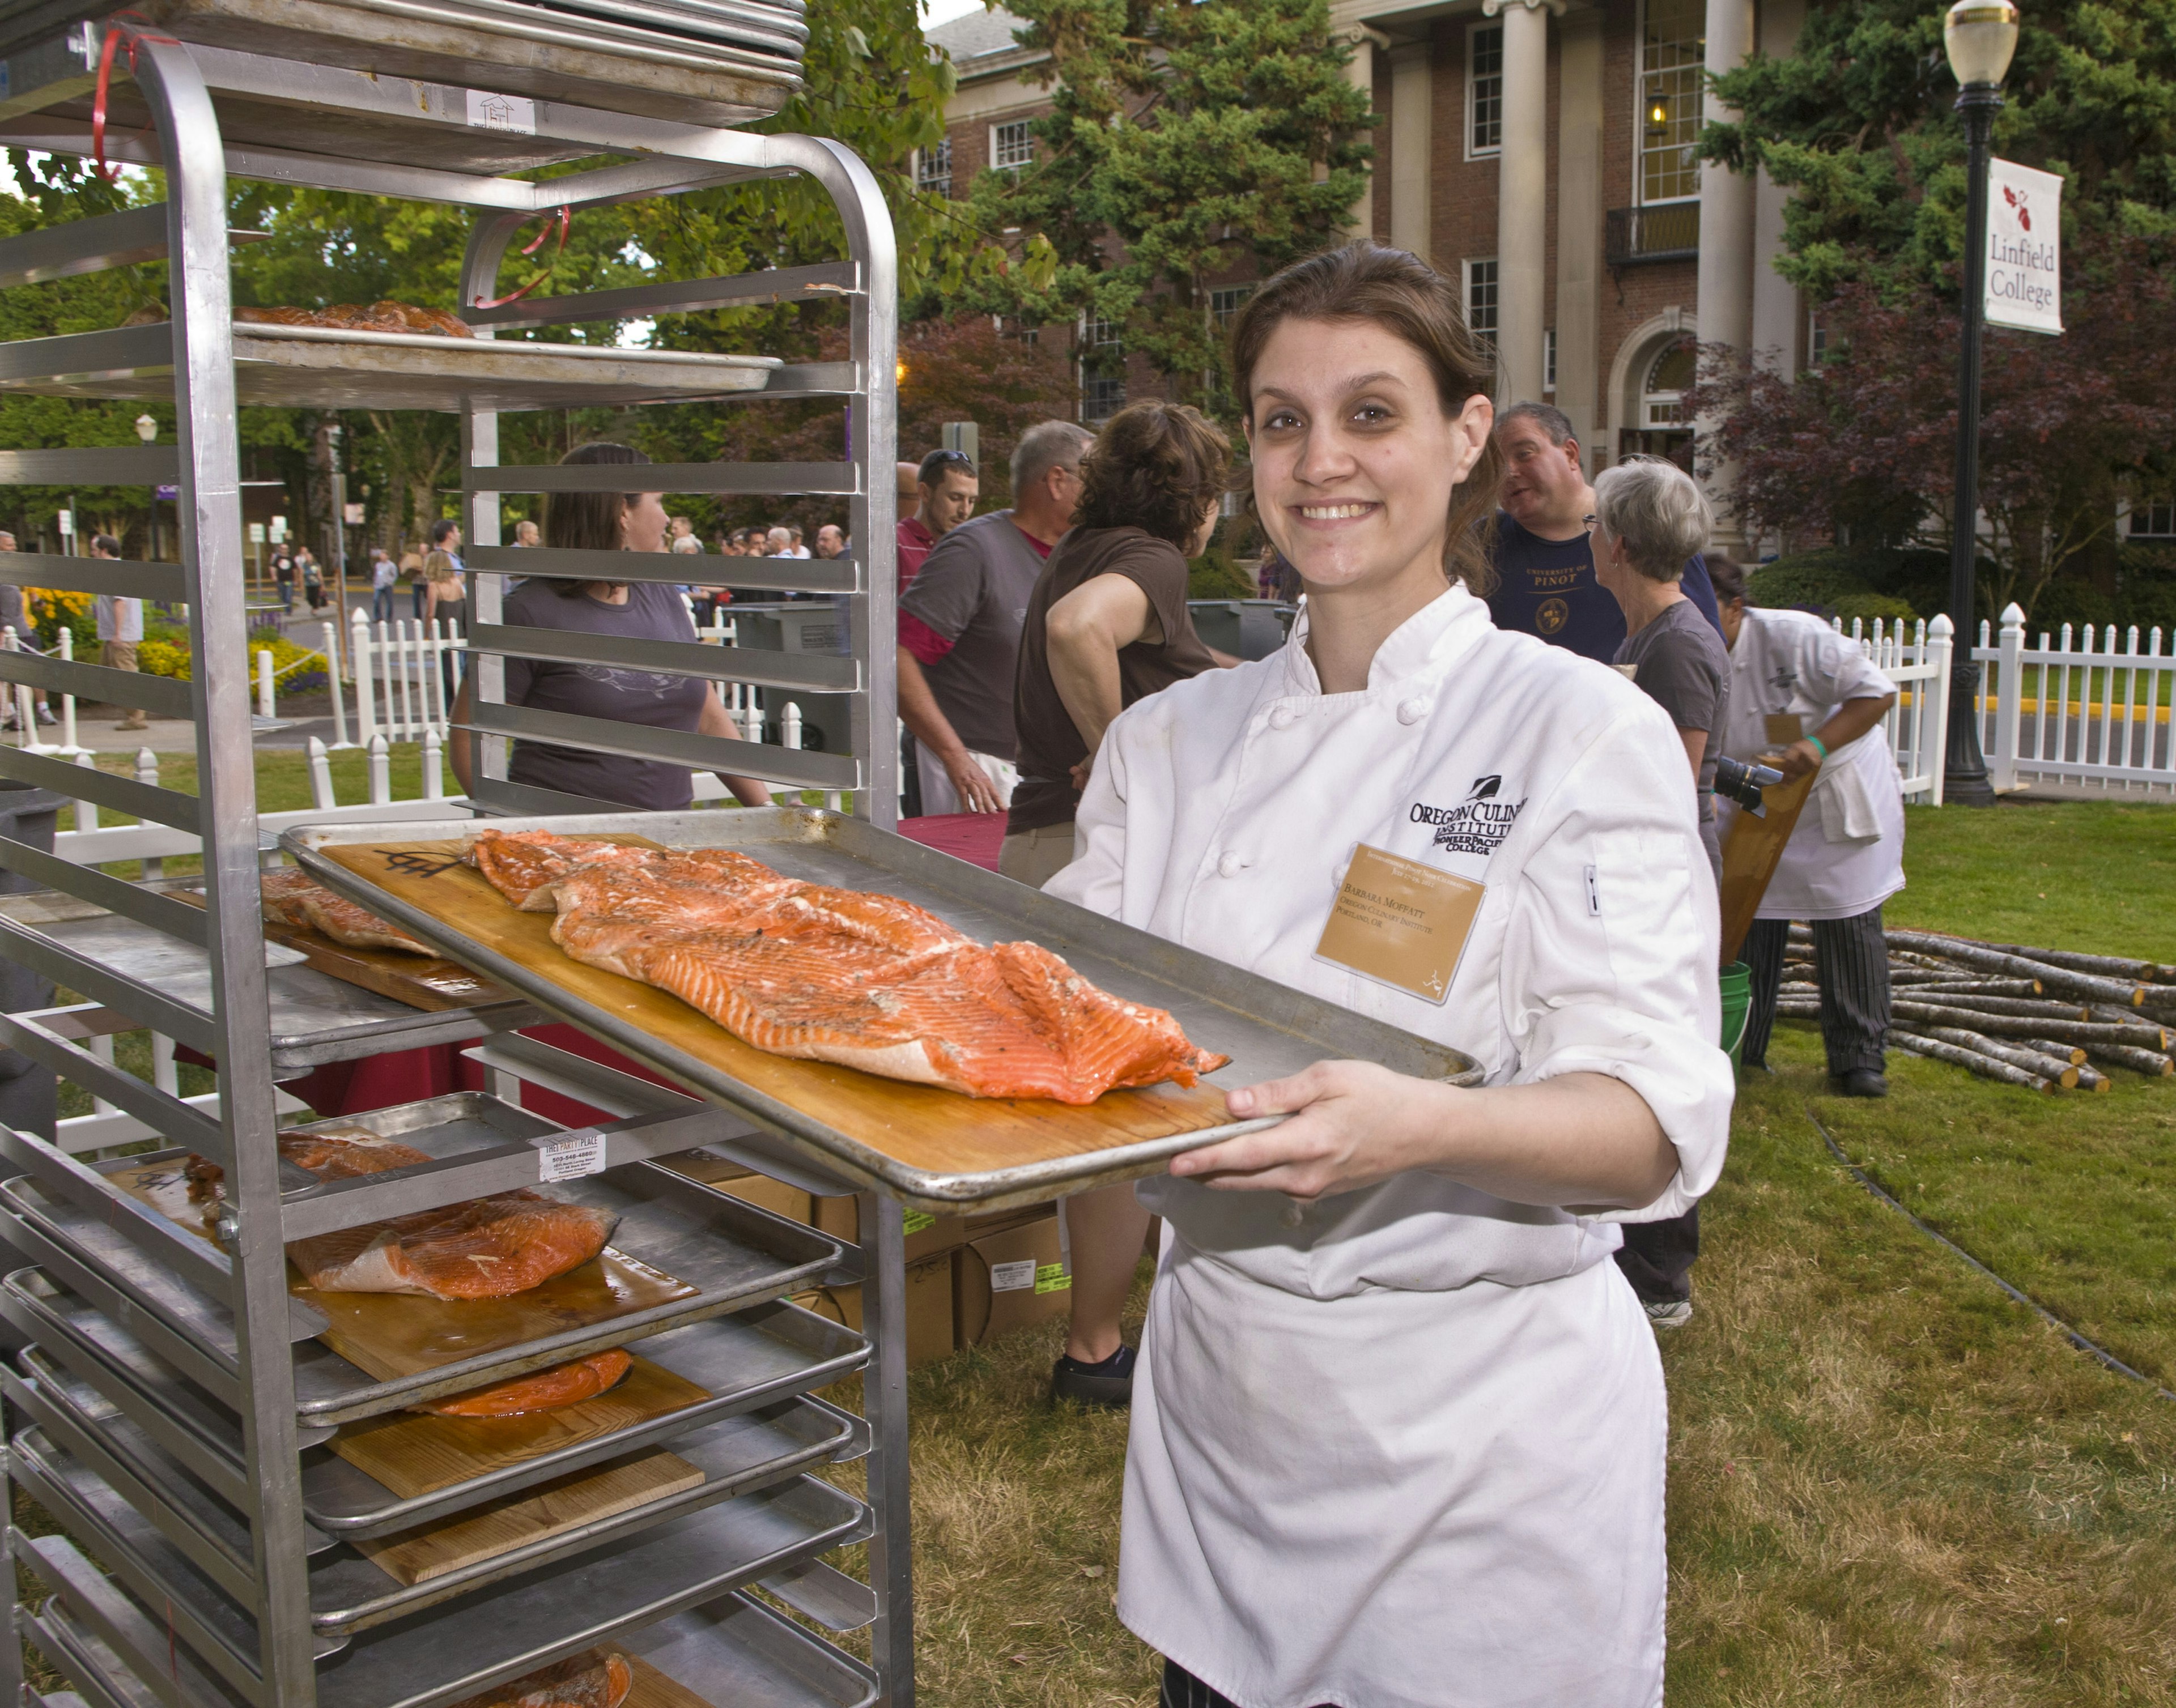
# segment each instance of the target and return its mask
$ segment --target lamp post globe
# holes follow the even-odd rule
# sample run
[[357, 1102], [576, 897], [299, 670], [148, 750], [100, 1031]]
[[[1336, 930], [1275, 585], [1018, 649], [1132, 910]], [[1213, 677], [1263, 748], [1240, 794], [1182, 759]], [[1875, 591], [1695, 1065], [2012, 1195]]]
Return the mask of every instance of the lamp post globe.
[[155, 440], [158, 431], [158, 422], [147, 413], [137, 417], [133, 424], [135, 431], [142, 443], [150, 444]]
[[[1982, 750], [1977, 703], [1979, 668], [1971, 653], [1977, 637], [1975, 567], [1978, 511], [1977, 463], [1988, 237], [1988, 184], [1994, 117], [2003, 105], [2000, 84], [2009, 68], [2019, 33], [2019, 13], [2012, 0], [1956, 0], [1945, 18], [1946, 57], [1961, 88], [1956, 105], [1964, 123], [1967, 151], [1967, 212], [1962, 285], [1958, 420], [1953, 502], [1950, 610], [1955, 635], [1943, 800], [1963, 805], [1992, 805], [1994, 797]], [[2000, 691], [2015, 694], [2016, 686], [2005, 681]]]

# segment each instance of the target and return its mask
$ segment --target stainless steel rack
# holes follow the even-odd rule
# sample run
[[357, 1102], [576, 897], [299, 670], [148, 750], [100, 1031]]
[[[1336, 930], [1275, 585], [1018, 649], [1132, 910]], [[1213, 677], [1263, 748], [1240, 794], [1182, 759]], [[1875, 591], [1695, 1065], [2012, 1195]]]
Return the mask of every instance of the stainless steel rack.
[[[24, 552], [0, 557], [0, 581], [186, 605], [196, 670], [186, 684], [6, 652], [0, 679], [193, 719], [199, 789], [192, 795], [0, 747], [0, 774], [199, 837], [204, 906], [0, 838], [0, 866], [47, 887], [0, 911], [0, 949], [90, 1004], [0, 1016], [0, 1040], [120, 1108], [171, 1147], [115, 1165], [0, 1128], [0, 1235], [31, 1264], [0, 1280], [0, 1314], [30, 1346], [0, 1376], [8, 1488], [31, 1493], [66, 1534], [5, 1538], [45, 1591], [15, 1622], [72, 1688], [22, 1700], [68, 1708], [437, 1708], [607, 1640], [718, 1705], [911, 1703], [901, 1217], [895, 1200], [862, 1193], [862, 1249], [846, 1247], [653, 1165], [699, 1145], [827, 1195], [858, 1190], [732, 1117], [518, 1036], [540, 1016], [525, 1003], [422, 1015], [295, 965], [262, 936], [236, 409], [251, 401], [458, 410], [474, 596], [479, 808], [507, 812], [594, 808], [506, 781], [508, 738], [542, 738], [851, 794], [862, 816], [889, 827], [896, 799], [891, 664], [895, 266], [890, 221], [869, 171], [833, 142], [706, 127], [699, 87], [640, 116], [565, 103], [580, 65], [510, 82], [502, 47], [462, 57], [427, 4], [365, 0], [310, 11], [381, 19], [384, 39], [318, 53], [313, 35], [242, 29], [256, 14], [233, 0], [225, 25], [141, 34], [112, 93], [106, 156], [162, 168], [168, 201], [0, 241], [0, 288], [165, 260], [171, 321], [0, 345], [0, 388], [53, 396], [174, 399], [177, 445], [0, 452], [0, 483], [178, 487], [179, 561], [122, 563]], [[505, 574], [674, 580], [683, 561], [503, 547], [500, 494], [617, 489], [622, 470], [500, 465], [497, 410], [712, 398], [736, 408], [779, 397], [837, 399], [849, 452], [835, 464], [665, 466], [645, 478], [677, 491], [835, 495], [850, 507], [856, 558], [805, 565], [705, 559], [704, 575], [737, 588], [824, 593], [846, 608], [851, 646], [831, 657], [665, 643], [615, 651], [629, 666], [848, 698], [851, 741], [819, 753], [555, 718], [503, 703], [503, 656], [552, 656], [560, 637], [502, 622]], [[234, 325], [228, 264], [228, 181], [254, 177], [473, 209], [462, 301], [487, 303], [506, 248], [524, 225], [558, 211], [792, 173], [813, 178], [838, 209], [846, 253], [828, 264], [470, 308], [476, 339], [296, 336]], [[407, 1376], [373, 1376], [321, 1342], [329, 1317], [288, 1289], [287, 1243], [541, 1181], [621, 1216], [616, 1244], [694, 1290], [645, 1312], [519, 1340]], [[342, 1429], [410, 1405], [632, 1339], [645, 1358], [707, 1391], [705, 1402], [406, 1497], [331, 1450]], [[352, 1118], [424, 1151], [429, 1162], [357, 1180], [320, 1181], [280, 1158], [275, 1076], [400, 1048], [478, 1038], [493, 1088]], [[356, 1547], [661, 1445], [700, 1474], [672, 1496], [412, 1586], [397, 1582]], [[852, 329], [847, 360], [823, 363], [579, 353], [518, 336], [547, 325], [811, 299], [843, 303]], [[84, 156], [96, 26], [11, 54], [0, 142]], [[154, 1028], [217, 1062], [217, 1100], [186, 1103], [86, 1047], [121, 1026]], [[206, 1237], [132, 1193], [123, 1178], [194, 1152], [224, 1169], [226, 1197]], [[862, 1282], [866, 1339], [786, 1302], [815, 1281]], [[517, 1106], [524, 1082], [573, 1093], [613, 1118], [572, 1134]], [[860, 1371], [864, 1417], [828, 1406], [814, 1391]], [[846, 1543], [868, 1544], [866, 1583], [824, 1562]], [[866, 1499], [820, 1473], [866, 1458]], [[160, 16], [213, 17], [222, 0], [179, 0]], [[512, 174], [577, 160], [582, 169], [541, 182]], [[867, 1663], [832, 1640], [868, 1628]]]

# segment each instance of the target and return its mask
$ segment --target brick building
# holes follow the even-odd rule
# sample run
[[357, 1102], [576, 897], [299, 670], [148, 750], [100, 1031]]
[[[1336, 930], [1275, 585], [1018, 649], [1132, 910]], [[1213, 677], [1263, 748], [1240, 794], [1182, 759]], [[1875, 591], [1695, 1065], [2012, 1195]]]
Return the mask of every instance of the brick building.
[[[1704, 73], [1738, 64], [1755, 46], [1771, 55], [1790, 52], [1804, 13], [1803, 0], [1331, 0], [1332, 29], [1354, 49], [1349, 75], [1370, 92], [1379, 125], [1371, 187], [1354, 210], [1353, 229], [1419, 253], [1461, 284], [1471, 321], [1498, 344], [1505, 399], [1545, 398], [1572, 418], [1591, 470], [1635, 450], [1685, 456], [1694, 429], [1679, 397], [1692, 376], [1694, 340], [1726, 344], [1791, 370], [1818, 359], [1818, 339], [1797, 292], [1769, 264], [1782, 247], [1783, 192], [1763, 176], [1754, 181], [1692, 160], [1689, 146], [1705, 120]], [[946, 144], [917, 162], [925, 183], [964, 187], [983, 165], [1020, 165], [1032, 156], [1026, 122], [1047, 109], [1047, 92], [1031, 79], [1039, 57], [1013, 41], [1018, 20], [994, 10], [931, 30], [960, 72]], [[1108, 382], [1091, 393], [1090, 418], [1107, 413], [1119, 392]]]

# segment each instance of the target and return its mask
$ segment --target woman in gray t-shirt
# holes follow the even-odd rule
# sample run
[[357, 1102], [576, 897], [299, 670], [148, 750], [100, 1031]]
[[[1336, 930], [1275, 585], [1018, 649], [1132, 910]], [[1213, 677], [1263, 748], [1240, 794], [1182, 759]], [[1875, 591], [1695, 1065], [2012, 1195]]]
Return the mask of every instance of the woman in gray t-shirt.
[[1658, 458], [1635, 456], [1602, 473], [1594, 480], [1596, 514], [1589, 519], [1597, 578], [1624, 610], [1629, 634], [1612, 660], [1667, 712], [1678, 729], [1696, 782], [1701, 838], [1719, 883], [1721, 857], [1712, 790], [1729, 684], [1729, 656], [1722, 637], [1678, 585], [1686, 561], [1705, 549], [1712, 515], [1706, 501], [1684, 472]]
[[[504, 699], [509, 706], [737, 740], [742, 735], [711, 683], [699, 677], [613, 666], [509, 657], [504, 663]], [[669, 584], [530, 577], [507, 597], [503, 621], [509, 626], [579, 632], [612, 638], [697, 643], [698, 637], [679, 592]], [[682, 765], [530, 740], [515, 742], [508, 781], [647, 811], [682, 811], [693, 800], [689, 771]], [[662, 553], [668, 524], [660, 492], [552, 494], [547, 501], [544, 545], [557, 550]], [[472, 751], [469, 735], [470, 687], [465, 681], [454, 709], [449, 759], [463, 789], [472, 788]], [[578, 448], [562, 460], [573, 464], [642, 464], [650, 459], [625, 445], [596, 443]], [[729, 789], [745, 805], [769, 805], [768, 788], [761, 781], [720, 773]]]

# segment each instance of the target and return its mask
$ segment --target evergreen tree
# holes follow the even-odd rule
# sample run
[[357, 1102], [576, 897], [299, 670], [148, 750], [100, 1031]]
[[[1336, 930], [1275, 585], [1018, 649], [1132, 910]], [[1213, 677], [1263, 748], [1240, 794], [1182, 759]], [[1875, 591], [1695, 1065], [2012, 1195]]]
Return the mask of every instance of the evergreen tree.
[[1326, 0], [1012, 0], [1029, 24], [1022, 41], [1047, 51], [1057, 87], [1053, 113], [1034, 122], [1038, 158], [1025, 168], [981, 173], [970, 192], [974, 220], [986, 236], [1021, 230], [1050, 246], [1047, 263], [984, 275], [958, 295], [962, 304], [1047, 324], [1084, 313], [1122, 329], [1124, 348], [1143, 354], [1182, 398], [1221, 399], [1223, 342], [1209, 312], [1208, 293], [1216, 284], [1255, 278], [1330, 244], [1364, 186], [1368, 101], [1343, 75], [1349, 50], [1330, 36]]
[[[1820, 298], [1852, 279], [1874, 283], [1889, 295], [1929, 287], [1954, 297], [1964, 236], [1964, 139], [1942, 41], [1942, 8], [1924, 0], [1839, 0], [1811, 8], [1793, 55], [1759, 58], [1716, 80], [1718, 95], [1742, 112], [1741, 121], [1707, 127], [1703, 152], [1742, 169], [1756, 160], [1794, 192], [1787, 214], [1787, 254], [1779, 269]], [[2028, 0], [1994, 138], [1998, 155], [2065, 176], [2063, 226], [2066, 271], [2101, 271], [2124, 239], [2146, 240], [2165, 265], [2176, 242], [2176, 0]]]

